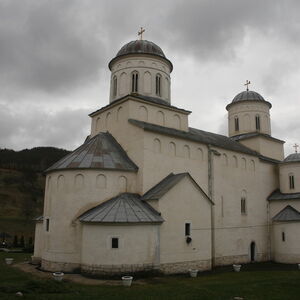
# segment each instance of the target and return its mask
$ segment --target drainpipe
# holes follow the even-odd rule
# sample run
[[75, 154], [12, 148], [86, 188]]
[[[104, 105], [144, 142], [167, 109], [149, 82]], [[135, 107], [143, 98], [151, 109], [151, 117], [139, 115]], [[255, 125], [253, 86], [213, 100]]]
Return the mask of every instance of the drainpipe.
[[[214, 176], [213, 159], [214, 155], [220, 156], [219, 152], [211, 148], [211, 145], [208, 145], [208, 194], [209, 198], [214, 202]], [[214, 204], [212, 204], [211, 207], [211, 251], [212, 269], [215, 265], [215, 219]]]

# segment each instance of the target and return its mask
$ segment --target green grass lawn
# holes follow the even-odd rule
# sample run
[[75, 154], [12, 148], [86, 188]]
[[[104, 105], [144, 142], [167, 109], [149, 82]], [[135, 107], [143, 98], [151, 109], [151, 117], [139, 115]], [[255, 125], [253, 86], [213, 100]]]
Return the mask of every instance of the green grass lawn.
[[280, 299], [284, 300], [293, 299], [300, 299], [300, 271], [298, 271], [296, 265], [284, 265], [271, 263], [267, 263], [244, 265], [240, 273], [234, 273], [230, 267], [218, 268], [211, 272], [202, 273], [196, 278], [190, 278], [185, 275], [154, 278], [145, 279], [146, 284], [137, 284], [130, 287], [116, 286], [88, 286], [67, 282], [56, 282], [53, 280], [40, 279], [10, 266], [4, 264], [4, 257], [14, 257], [17, 262], [23, 261], [29, 259], [30, 255], [19, 253], [9, 254], [0, 252], [0, 299], [16, 299], [15, 293], [21, 291], [24, 295], [23, 299], [93, 299], [211, 299], [232, 299], [235, 297], [242, 297], [246, 299]]

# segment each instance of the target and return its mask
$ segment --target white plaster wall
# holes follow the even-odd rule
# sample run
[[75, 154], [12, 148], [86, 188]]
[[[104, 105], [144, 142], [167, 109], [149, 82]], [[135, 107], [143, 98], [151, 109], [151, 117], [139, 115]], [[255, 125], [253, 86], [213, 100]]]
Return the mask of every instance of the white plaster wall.
[[[118, 225], [114, 224], [108, 225], [83, 223], [82, 242], [82, 250], [81, 263], [87, 265], [104, 265], [141, 264], [159, 264], [159, 225], [123, 224]], [[111, 249], [111, 237], [115, 237], [119, 238], [119, 249]]]
[[43, 223], [41, 222], [37, 222], [35, 226], [35, 233], [34, 250], [34, 254], [33, 254], [35, 258], [41, 258], [44, 250], [44, 232]]
[[[139, 76], [138, 89], [138, 93], [147, 96], [159, 98], [170, 103], [170, 84], [171, 80], [170, 75], [170, 65], [162, 58], [149, 55], [138, 54], [135, 58], [133, 55], [117, 59], [112, 66], [110, 94], [110, 102], [122, 97], [132, 92], [132, 88], [131, 86], [132, 82], [131, 75], [132, 77], [132, 72], [137, 71]], [[161, 95], [156, 95], [156, 76], [158, 73], [161, 77]], [[116, 76], [118, 83], [117, 94], [113, 96], [113, 78]]]
[[126, 146], [126, 141], [121, 139], [125, 136], [127, 140], [132, 138], [129, 136], [130, 124], [128, 124], [128, 119], [135, 119], [146, 122], [176, 129], [184, 131], [188, 131], [188, 112], [184, 112], [165, 106], [159, 106], [143, 101], [133, 100], [126, 101], [111, 107], [107, 110], [100, 112], [92, 117], [91, 136], [93, 136], [100, 132], [110, 131], [117, 140], [121, 140]]
[[[255, 116], [258, 115], [260, 116], [260, 122], [261, 128], [259, 132], [264, 133], [271, 135], [271, 127], [270, 120], [269, 105], [263, 102], [257, 101], [241, 101], [243, 102], [238, 102], [230, 106], [228, 110], [228, 130], [229, 136], [233, 136], [245, 133], [252, 132], [256, 132]], [[234, 118], [239, 117], [239, 131], [235, 131], [235, 124]]]
[[[211, 260], [211, 220], [210, 216], [211, 208], [211, 204], [196, 187], [188, 177], [183, 179], [160, 199], [158, 201], [158, 209], [161, 213], [165, 221], [161, 226], [160, 253], [160, 264], [192, 261]], [[185, 228], [185, 223], [191, 223], [191, 234], [192, 242], [189, 244], [186, 243]]]
[[[131, 172], [127, 172], [100, 170], [67, 170], [65, 171], [58, 171], [48, 174], [46, 178], [47, 182], [44, 213], [44, 227], [45, 250], [43, 253], [42, 258], [48, 261], [75, 263], [80, 262], [81, 234], [81, 227], [77, 220], [80, 215], [89, 209], [123, 192], [136, 192], [136, 174]], [[46, 231], [46, 219], [49, 218], [49, 232]], [[124, 186], [125, 177], [127, 182], [126, 186]], [[103, 174], [106, 178], [106, 184], [103, 178]]]
[[[300, 259], [300, 239], [299, 230], [300, 222], [278, 222], [273, 224], [273, 232], [272, 230], [273, 236], [273, 258], [276, 262], [285, 263], [299, 263]], [[282, 240], [282, 231], [285, 235], [285, 241]]]
[[[283, 193], [299, 193], [300, 191], [300, 163], [294, 162], [296, 163], [284, 163], [279, 165], [280, 183], [280, 191]], [[294, 189], [290, 189], [289, 180], [289, 175], [293, 175], [294, 177]]]
[[282, 161], [284, 158], [284, 152], [283, 143], [275, 140], [272, 140], [262, 136], [255, 136], [257, 137], [253, 137], [246, 139], [241, 140], [240, 143], [250, 148], [250, 149], [254, 150], [267, 157]]

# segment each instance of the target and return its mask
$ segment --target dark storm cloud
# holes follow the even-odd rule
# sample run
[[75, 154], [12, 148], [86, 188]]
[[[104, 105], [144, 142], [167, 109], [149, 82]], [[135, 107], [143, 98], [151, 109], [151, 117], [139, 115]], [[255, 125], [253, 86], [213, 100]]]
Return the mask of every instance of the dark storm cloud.
[[17, 111], [12, 109], [8, 109], [0, 105], [0, 148], [4, 148], [6, 147], [15, 149], [30, 148], [36, 146], [50, 146], [63, 147], [69, 149], [73, 149], [82, 143], [87, 135], [90, 127], [88, 113], [91, 111], [83, 109], [79, 109], [75, 110], [65, 109], [55, 113], [50, 113], [40, 109], [30, 107], [25, 111]]
[[93, 20], [86, 15], [86, 20], [80, 19], [84, 15], [80, 10], [80, 5], [76, 6], [77, 1], [22, 1], [0, 1], [0, 84], [2, 95], [11, 90], [40, 90], [51, 93], [77, 87], [82, 83], [92, 80], [98, 75], [99, 69], [104, 63], [106, 49], [96, 31]]
[[[300, 42], [299, 33], [300, 33], [298, 12], [299, 4], [295, 1], [263, 0], [254, 0], [250, 1], [236, 0], [216, 1], [218, 0], [206, 0], [200, 1], [192, 0], [190, 1], [177, 1], [177, 5], [171, 5], [163, 20], [163, 26], [156, 28], [157, 35], [163, 36], [167, 37], [168, 47], [187, 54], [196, 55], [198, 59], [209, 59], [216, 60], [234, 57], [236, 48], [241, 45], [244, 41], [247, 31], [254, 30], [265, 36], [283, 38], [292, 42]], [[255, 50], [255, 45], [250, 43], [248, 51]]]

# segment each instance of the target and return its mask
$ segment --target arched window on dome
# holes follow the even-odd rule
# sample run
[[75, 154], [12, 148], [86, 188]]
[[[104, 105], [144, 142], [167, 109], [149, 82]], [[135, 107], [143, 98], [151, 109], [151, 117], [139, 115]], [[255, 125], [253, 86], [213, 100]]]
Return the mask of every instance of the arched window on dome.
[[255, 117], [256, 130], [259, 131], [260, 131], [261, 128], [260, 123], [260, 117], [261, 116], [257, 115]]
[[156, 95], [160, 97], [161, 95], [161, 78], [162, 78], [160, 74], [157, 74], [156, 77]]
[[135, 71], [133, 72], [132, 73], [132, 87], [131, 92], [133, 93], [137, 93], [138, 91], [138, 73], [139, 72]]
[[234, 118], [234, 121], [235, 131], [239, 131], [239, 119], [236, 115]]
[[115, 75], [113, 78], [113, 97], [116, 97], [117, 95], [117, 78]]

